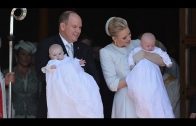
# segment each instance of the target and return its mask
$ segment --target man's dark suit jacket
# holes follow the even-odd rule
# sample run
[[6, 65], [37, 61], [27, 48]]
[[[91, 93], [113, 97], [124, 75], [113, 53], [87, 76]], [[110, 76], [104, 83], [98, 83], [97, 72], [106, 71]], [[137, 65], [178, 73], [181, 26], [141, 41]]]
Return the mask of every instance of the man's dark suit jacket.
[[[40, 101], [40, 108], [38, 112], [39, 113], [38, 117], [44, 118], [48, 116], [47, 115], [46, 97], [46, 86], [45, 75], [41, 72], [41, 68], [45, 66], [47, 66], [46, 65], [50, 59], [49, 58], [49, 47], [53, 44], [60, 44], [63, 48], [64, 52], [68, 55], [68, 54], [62, 40], [61, 39], [59, 35], [57, 35], [46, 39], [39, 43], [38, 48], [36, 53], [35, 62], [36, 70], [38, 74], [38, 76], [41, 80], [43, 84], [42, 89], [42, 95]], [[99, 83], [99, 77], [96, 68], [95, 62], [93, 59], [93, 55], [92, 49], [88, 46], [80, 42], [75, 42], [73, 43], [74, 53], [74, 57], [78, 58], [79, 59], [84, 59], [86, 62], [85, 66], [83, 67], [85, 71], [86, 72], [93, 76], [95, 80]], [[69, 75], [69, 70], [68, 73]]]

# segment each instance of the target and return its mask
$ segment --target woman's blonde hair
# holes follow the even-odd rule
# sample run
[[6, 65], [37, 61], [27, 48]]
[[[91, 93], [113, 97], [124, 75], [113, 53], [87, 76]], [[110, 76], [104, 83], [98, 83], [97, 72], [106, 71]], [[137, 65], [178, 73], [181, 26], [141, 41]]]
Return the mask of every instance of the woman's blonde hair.
[[126, 20], [120, 17], [110, 17], [107, 21], [105, 26], [106, 34], [111, 37], [116, 35], [118, 32], [123, 30], [128, 27], [128, 24]]

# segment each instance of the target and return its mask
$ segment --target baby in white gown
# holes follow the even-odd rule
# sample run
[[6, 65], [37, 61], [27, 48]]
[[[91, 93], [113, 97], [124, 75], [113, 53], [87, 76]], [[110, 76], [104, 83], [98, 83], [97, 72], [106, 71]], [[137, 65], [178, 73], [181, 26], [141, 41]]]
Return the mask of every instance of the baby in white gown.
[[53, 44], [49, 49], [49, 56], [51, 59], [46, 66], [42, 68], [42, 72], [46, 73], [46, 84], [47, 82], [46, 90], [48, 113], [47, 117], [50, 118], [103, 118], [103, 106], [101, 96], [99, 92], [99, 88], [96, 82], [92, 76], [85, 72], [81, 66], [85, 64], [85, 60], [81, 60], [74, 58], [69, 57], [65, 55], [61, 46], [57, 44]]
[[128, 60], [130, 67], [130, 69], [132, 69], [128, 75], [127, 74], [126, 80], [128, 87], [128, 92], [129, 96], [133, 99], [136, 109], [136, 113], [139, 118], [174, 118], [174, 114], [172, 108], [167, 92], [165, 88], [161, 72], [159, 66], [155, 64], [147, 59], [142, 59], [136, 63], [135, 63], [134, 59], [134, 55], [141, 50], [157, 54], [160, 56], [167, 67], [171, 67], [172, 63], [170, 58], [167, 53], [163, 51], [159, 48], [155, 46], [156, 37], [151, 33], [144, 33], [141, 38], [141, 46], [137, 47], [131, 51], [129, 55]]

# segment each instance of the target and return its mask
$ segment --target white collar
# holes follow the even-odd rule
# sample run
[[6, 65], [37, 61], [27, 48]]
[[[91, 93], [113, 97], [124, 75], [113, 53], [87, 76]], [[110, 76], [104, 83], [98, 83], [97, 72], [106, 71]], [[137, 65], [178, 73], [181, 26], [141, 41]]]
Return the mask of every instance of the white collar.
[[70, 45], [73, 46], [73, 43], [69, 43], [67, 40], [62, 37], [60, 33], [59, 32], [60, 37], [62, 40], [65, 46], [67, 45], [70, 46]]

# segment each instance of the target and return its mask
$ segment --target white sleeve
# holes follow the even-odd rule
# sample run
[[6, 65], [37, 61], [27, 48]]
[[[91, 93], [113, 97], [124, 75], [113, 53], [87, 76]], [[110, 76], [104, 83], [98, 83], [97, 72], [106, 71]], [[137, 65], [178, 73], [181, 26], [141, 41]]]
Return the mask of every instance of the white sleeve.
[[135, 54], [141, 50], [141, 49], [140, 45], [139, 47], [137, 47], [132, 50], [131, 51], [129, 54], [128, 59], [128, 63], [129, 67], [134, 67], [132, 66], [136, 65], [136, 61], [135, 60], [137, 59], [134, 59], [134, 55], [137, 55]]
[[162, 51], [161, 49], [157, 47], [155, 53], [159, 55], [160, 55], [163, 60], [163, 61], [166, 65], [167, 67], [171, 67], [172, 65], [171, 59], [167, 53], [166, 51]]
[[135, 64], [133, 57], [133, 52], [132, 50], [129, 54], [128, 59], [128, 63], [129, 67], [132, 66], [136, 65]]
[[54, 72], [55, 70], [56, 69], [51, 69], [52, 64], [53, 65], [57, 66], [59, 62], [58, 60], [49, 60], [48, 64], [44, 67], [41, 68], [41, 70], [43, 73], [50, 72]]
[[111, 91], [117, 91], [118, 85], [119, 82], [121, 78], [118, 77], [116, 71], [115, 66], [115, 62], [112, 60], [114, 60], [112, 56], [113, 54], [113, 52], [112, 52], [106, 48], [102, 48], [104, 49], [101, 49], [99, 53], [100, 53], [100, 61], [102, 70], [106, 83], [108, 87]]
[[42, 67], [41, 70], [43, 73], [46, 73], [46, 69], [48, 69], [46, 67]]

